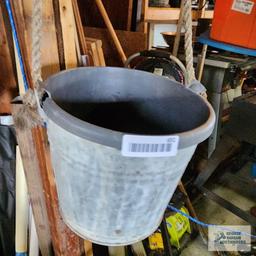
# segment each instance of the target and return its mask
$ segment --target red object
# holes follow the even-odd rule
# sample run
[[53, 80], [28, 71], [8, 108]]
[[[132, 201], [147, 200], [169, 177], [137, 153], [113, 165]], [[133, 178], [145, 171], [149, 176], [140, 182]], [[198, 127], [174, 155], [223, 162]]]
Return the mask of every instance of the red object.
[[215, 5], [214, 17], [210, 37], [214, 40], [232, 44], [252, 49], [256, 49], [256, 0], [216, 0]]

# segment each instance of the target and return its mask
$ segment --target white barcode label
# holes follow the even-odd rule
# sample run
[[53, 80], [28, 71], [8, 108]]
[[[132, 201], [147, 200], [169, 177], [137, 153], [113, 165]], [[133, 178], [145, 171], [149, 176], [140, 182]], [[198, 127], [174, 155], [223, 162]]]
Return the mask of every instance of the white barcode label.
[[122, 144], [122, 148], [121, 152], [123, 156], [132, 157], [161, 157], [174, 156], [177, 154], [179, 141], [179, 136], [151, 136], [129, 135], [124, 135], [123, 137]]
[[163, 74], [163, 69], [161, 68], [154, 68], [154, 72], [153, 73], [157, 75], [162, 76]]
[[235, 0], [233, 1], [232, 10], [240, 12], [246, 14], [251, 14], [254, 4], [254, 2], [249, 0]]

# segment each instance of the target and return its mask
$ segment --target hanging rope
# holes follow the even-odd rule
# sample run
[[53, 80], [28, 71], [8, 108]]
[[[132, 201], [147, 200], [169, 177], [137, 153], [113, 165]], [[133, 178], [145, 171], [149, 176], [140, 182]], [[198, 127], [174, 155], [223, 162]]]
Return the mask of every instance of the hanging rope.
[[42, 81], [41, 72], [41, 48], [42, 28], [42, 0], [33, 0], [32, 24], [32, 77], [35, 88], [36, 89], [40, 88], [39, 87], [39, 81]]
[[186, 67], [188, 75], [188, 84], [190, 84], [194, 79], [195, 81], [195, 73], [193, 65], [193, 55], [192, 36], [192, 27], [191, 0], [185, 0], [184, 3], [184, 7], [183, 11], [184, 11], [183, 15], [184, 19], [185, 39], [185, 55]]
[[22, 129], [28, 128], [32, 128], [39, 125], [43, 125], [44, 121], [44, 114], [40, 106], [40, 100], [44, 91], [40, 87], [40, 82], [42, 81], [41, 72], [41, 49], [42, 27], [42, 8], [43, 0], [33, 0], [32, 15], [32, 71], [31, 69], [34, 89], [29, 88], [23, 96], [22, 98], [23, 104], [18, 113], [15, 117], [15, 125]]

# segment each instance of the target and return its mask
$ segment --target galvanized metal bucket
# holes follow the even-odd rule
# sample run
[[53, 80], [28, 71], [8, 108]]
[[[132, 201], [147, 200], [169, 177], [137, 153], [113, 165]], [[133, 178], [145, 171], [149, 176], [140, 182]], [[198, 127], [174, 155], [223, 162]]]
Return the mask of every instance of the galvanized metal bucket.
[[[77, 234], [96, 243], [110, 246], [130, 244], [145, 238], [155, 231], [160, 223], [166, 207], [180, 179], [198, 144], [207, 138], [211, 134], [215, 120], [215, 116], [212, 108], [206, 100], [171, 80], [145, 72], [120, 68], [81, 68], [62, 72], [49, 78], [45, 83], [45, 88], [50, 96], [43, 102], [43, 108], [47, 117], [47, 127], [52, 159], [56, 181], [61, 212], [65, 223]], [[161, 136], [179, 136], [178, 150], [176, 156], [162, 157], [129, 157], [122, 155], [121, 151], [123, 136], [129, 134], [163, 137]]]

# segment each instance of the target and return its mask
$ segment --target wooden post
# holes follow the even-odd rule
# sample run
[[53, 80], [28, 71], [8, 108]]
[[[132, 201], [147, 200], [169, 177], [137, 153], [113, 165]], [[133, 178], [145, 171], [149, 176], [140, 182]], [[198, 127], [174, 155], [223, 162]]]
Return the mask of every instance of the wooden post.
[[199, 0], [198, 9], [197, 15], [197, 19], [199, 19], [203, 17], [204, 17], [205, 14], [206, 0]]
[[60, 19], [61, 21], [62, 28], [62, 32], [64, 51], [65, 63], [66, 69], [74, 68], [78, 66], [78, 62], [76, 52], [75, 34], [75, 30], [74, 17], [72, 4], [71, 0], [59, 0]]
[[179, 48], [181, 34], [183, 22], [184, 20], [183, 14], [184, 14], [183, 8], [184, 10], [184, 0], [181, 1], [180, 9], [180, 13], [178, 22], [177, 27], [175, 39], [173, 49], [173, 53], [172, 51], [173, 56], [177, 57], [178, 52]]
[[[33, 139], [32, 134], [29, 130], [21, 130], [16, 127], [16, 133], [17, 139], [20, 149], [24, 167], [26, 179], [28, 187], [29, 198], [32, 206], [34, 218], [35, 218], [36, 228], [39, 240], [39, 245], [42, 255], [45, 256], [53, 255], [52, 251], [51, 238], [46, 208], [46, 204], [45, 199], [43, 192], [42, 182], [39, 170], [39, 166], [38, 159], [34, 156], [36, 155], [35, 148], [35, 144]], [[21, 105], [14, 104], [12, 110], [13, 115], [14, 119], [18, 113]]]
[[133, 4], [133, 0], [129, 0], [128, 7], [128, 11], [127, 24], [126, 29], [127, 31], [131, 31], [132, 20]]
[[199, 59], [198, 60], [199, 63], [198, 67], [198, 71], [197, 80], [200, 81], [201, 81], [203, 73], [205, 62], [207, 52], [208, 46], [209, 45], [204, 44], [203, 46], [201, 55]]
[[78, 6], [77, 0], [72, 0], [73, 9], [74, 13], [75, 20], [77, 28], [77, 30], [79, 38], [81, 49], [83, 55], [88, 55], [88, 49], [86, 44], [86, 40], [82, 23]]
[[[54, 252], [56, 256], [80, 256], [84, 255], [83, 240], [73, 233], [64, 223], [59, 212], [58, 199], [56, 187], [51, 162], [48, 141], [46, 133], [46, 128], [42, 127], [37, 127], [32, 129], [24, 128], [23, 129], [15, 122], [16, 131], [18, 143], [20, 147], [22, 157], [27, 181], [30, 198], [36, 222], [38, 227], [37, 231], [39, 238], [39, 243], [43, 241], [42, 238], [43, 234], [45, 237], [45, 242], [49, 241], [50, 233], [46, 237], [45, 234], [45, 230], [48, 230], [45, 221], [38, 225], [38, 220], [42, 220], [46, 221], [49, 217], [49, 223]], [[22, 105], [20, 104], [13, 104], [13, 116], [15, 121]], [[48, 251], [44, 250], [41, 254], [47, 256], [52, 255], [52, 253], [47, 245]]]
[[62, 28], [60, 19], [60, 15], [59, 0], [52, 0], [53, 6], [54, 19], [55, 23], [56, 35], [57, 40], [58, 52], [59, 60], [60, 70], [64, 70], [65, 68], [65, 61], [64, 50], [64, 46], [62, 32]]
[[[58, 51], [56, 31], [54, 19], [53, 3], [52, 0], [44, 0], [42, 10], [42, 25], [43, 35], [40, 42], [41, 46], [41, 54], [42, 78], [45, 79], [49, 76], [56, 73], [60, 70]], [[25, 28], [24, 35], [25, 33], [26, 46], [28, 53], [28, 61], [31, 62], [32, 42], [32, 24], [31, 20], [32, 14], [32, 0], [22, 0], [22, 12], [24, 19], [25, 24]]]

